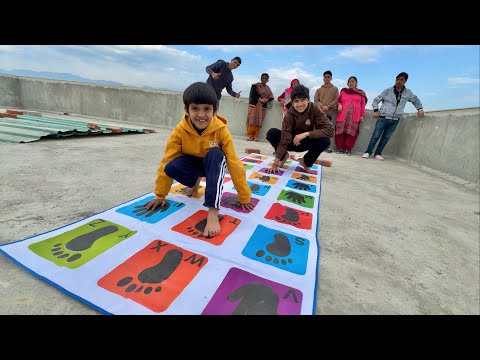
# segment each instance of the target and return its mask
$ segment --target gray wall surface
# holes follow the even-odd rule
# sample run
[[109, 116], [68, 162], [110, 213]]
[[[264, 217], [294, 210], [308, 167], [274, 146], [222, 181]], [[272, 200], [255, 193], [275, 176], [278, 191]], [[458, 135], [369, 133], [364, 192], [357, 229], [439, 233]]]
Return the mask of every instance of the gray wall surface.
[[[184, 114], [182, 96], [181, 92], [145, 89], [44, 79], [0, 75], [0, 105], [4, 107], [38, 111], [54, 111], [112, 119], [135, 124], [151, 124], [155, 126], [173, 128]], [[424, 119], [418, 119], [416, 114], [406, 114], [401, 120], [395, 132], [384, 150], [383, 155], [396, 157], [409, 163], [422, 166], [478, 184], [480, 175], [479, 168], [480, 108], [460, 109], [428, 112]], [[227, 119], [230, 132], [237, 136], [246, 136], [246, 119], [248, 107], [248, 99], [237, 99], [225, 94], [221, 100], [218, 114]], [[375, 126], [371, 110], [367, 110], [365, 122], [361, 124], [360, 132], [353, 153], [363, 153], [367, 147]], [[268, 110], [259, 138], [264, 142], [266, 132], [272, 127], [281, 128], [282, 112], [280, 104], [275, 102], [273, 108]], [[335, 149], [333, 138], [331, 149]]]
[[19, 86], [20, 80], [17, 76], [0, 75], [0, 106], [11, 107], [16, 107], [18, 108], [22, 106], [20, 98]]

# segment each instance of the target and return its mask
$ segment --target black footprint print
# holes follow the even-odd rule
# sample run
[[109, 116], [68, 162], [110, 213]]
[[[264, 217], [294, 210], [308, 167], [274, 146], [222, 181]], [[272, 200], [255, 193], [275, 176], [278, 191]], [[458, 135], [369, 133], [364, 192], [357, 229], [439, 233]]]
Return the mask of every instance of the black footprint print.
[[285, 193], [286, 198], [287, 198], [293, 202], [298, 204], [302, 204], [306, 203], [305, 198], [303, 195], [293, 192], [289, 192], [291, 191]]
[[288, 208], [285, 209], [285, 214], [284, 214], [280, 216], [275, 216], [275, 219], [280, 222], [286, 223], [290, 225], [294, 225], [296, 226], [300, 225], [299, 218], [299, 214], [295, 210]]
[[295, 182], [292, 184], [295, 189], [308, 191], [312, 188], [309, 187], [311, 186], [303, 183]]
[[238, 196], [228, 196], [230, 197], [225, 197], [222, 202], [222, 205], [226, 206], [230, 206], [230, 207], [234, 206], [238, 208], [241, 206], [238, 203]]
[[138, 216], [142, 216], [145, 215], [145, 217], [150, 217], [154, 215], [155, 213], [160, 212], [164, 212], [168, 210], [171, 205], [168, 201], [165, 201], [167, 205], [163, 206], [158, 206], [154, 209], [145, 209], [144, 205], [141, 205], [133, 207], [137, 210], [132, 211]]
[[129, 293], [135, 290], [135, 292], [139, 292], [143, 291], [146, 295], [150, 294], [153, 290], [158, 293], [163, 289], [160, 285], [154, 287], [146, 285], [145, 289], [143, 284], [159, 284], [170, 277], [177, 268], [183, 257], [183, 253], [176, 249], [170, 249], [165, 255], [161, 262], [149, 268], [145, 269], [138, 275], [138, 280], [142, 283], [137, 289], [137, 284], [134, 283], [130, 284], [134, 278], [130, 277], [126, 277], [120, 280], [117, 284], [118, 287], [128, 286], [125, 290], [125, 292]]
[[[203, 235], [207, 221], [207, 219], [204, 219], [200, 221], [193, 227], [195, 228], [189, 227], [187, 227], [187, 231], [192, 234], [198, 236], [196, 237], [201, 238], [206, 237]], [[220, 223], [222, 221], [224, 217], [223, 215], [219, 215], [218, 218]], [[205, 238], [209, 239], [213, 237], [212, 236], [208, 236]]]
[[117, 226], [110, 225], [102, 228], [100, 228], [86, 234], [83, 234], [71, 240], [65, 244], [65, 248], [66, 249], [61, 249], [62, 243], [58, 243], [51, 249], [52, 255], [58, 259], [69, 258], [65, 260], [68, 262], [72, 262], [81, 258], [82, 254], [78, 253], [71, 256], [69, 252], [63, 251], [66, 250], [75, 251], [75, 252], [87, 250], [92, 246], [94, 242], [105, 236], [113, 233], [119, 230]]
[[[270, 243], [266, 247], [269, 253], [279, 257], [284, 257], [290, 254], [291, 250], [290, 240], [284, 235], [277, 232], [274, 236], [274, 242]], [[267, 262], [272, 261], [276, 264], [280, 263], [284, 265], [288, 264], [293, 262], [291, 258], [278, 260], [278, 258], [268, 255], [264, 257]], [[266, 254], [264, 250], [259, 250], [256, 254], [257, 257], [262, 257]]]
[[310, 176], [302, 174], [299, 179], [299, 180], [310, 181]]
[[[191, 195], [187, 195], [187, 191], [191, 188], [187, 187], [182, 187], [184, 188], [181, 188], [175, 191], [178, 193], [179, 193], [189, 196], [193, 196]], [[199, 185], [198, 190], [202, 189], [202, 187], [203, 186]]]
[[266, 285], [261, 283], [256, 283], [252, 282], [244, 285], [236, 289], [227, 296], [227, 300], [232, 303], [241, 300], [232, 313], [232, 315], [277, 315], [278, 313], [279, 296], [273, 289]]
[[271, 179], [271, 177], [266, 175], [265, 175], [258, 177], [258, 176], [255, 178], [260, 180], [260, 181], [268, 183]]
[[260, 186], [257, 184], [252, 184], [250, 187], [251, 191], [254, 193], [260, 190]]

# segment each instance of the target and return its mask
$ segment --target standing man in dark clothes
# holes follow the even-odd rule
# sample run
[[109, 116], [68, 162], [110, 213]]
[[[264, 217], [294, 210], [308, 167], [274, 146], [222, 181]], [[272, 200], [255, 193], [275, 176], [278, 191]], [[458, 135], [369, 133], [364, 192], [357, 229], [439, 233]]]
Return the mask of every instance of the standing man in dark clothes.
[[221, 59], [210, 65], [206, 67], [206, 71], [209, 75], [209, 76], [206, 82], [209, 85], [214, 89], [217, 96], [218, 101], [220, 102], [222, 90], [225, 88], [230, 95], [237, 98], [240, 97], [240, 90], [238, 93], [232, 90], [232, 83], [234, 79], [232, 71], [240, 66], [241, 62], [241, 57], [235, 57], [228, 63]]

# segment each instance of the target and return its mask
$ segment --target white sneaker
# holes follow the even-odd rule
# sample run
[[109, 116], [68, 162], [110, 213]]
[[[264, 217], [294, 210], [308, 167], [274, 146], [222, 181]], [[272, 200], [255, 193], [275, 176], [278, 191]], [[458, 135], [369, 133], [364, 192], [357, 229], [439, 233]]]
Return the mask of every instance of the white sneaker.
[[368, 154], [370, 153], [364, 153], [362, 156], [362, 158], [368, 159], [370, 155]]
[[375, 159], [383, 161], [385, 159], [380, 155], [375, 155]]

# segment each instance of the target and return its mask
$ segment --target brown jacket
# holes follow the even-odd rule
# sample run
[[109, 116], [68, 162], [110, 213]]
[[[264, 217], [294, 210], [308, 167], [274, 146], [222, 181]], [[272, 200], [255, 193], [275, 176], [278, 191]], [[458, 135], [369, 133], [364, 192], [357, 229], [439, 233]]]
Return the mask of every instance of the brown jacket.
[[332, 116], [335, 112], [337, 105], [339, 95], [339, 91], [337, 87], [330, 83], [329, 85], [323, 85], [315, 91], [314, 102], [317, 107], [324, 106], [328, 107], [326, 114]]
[[276, 151], [276, 157], [281, 158], [287, 150], [288, 144], [290, 144], [295, 136], [305, 132], [309, 132], [309, 137], [312, 138], [332, 137], [334, 134], [334, 128], [331, 121], [328, 118], [325, 113], [311, 102], [310, 102], [306, 110], [302, 113], [297, 112], [292, 105], [288, 110], [282, 122], [281, 139]]

